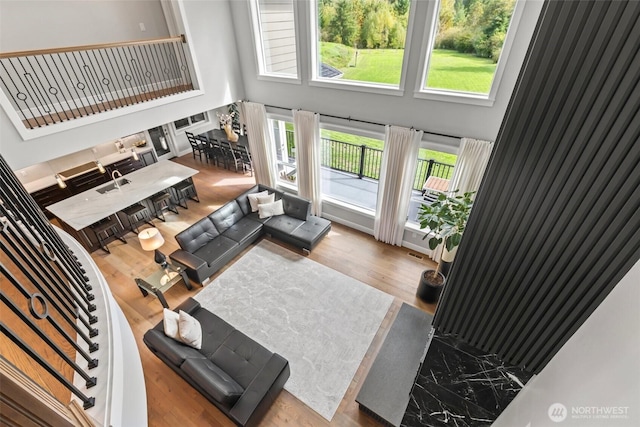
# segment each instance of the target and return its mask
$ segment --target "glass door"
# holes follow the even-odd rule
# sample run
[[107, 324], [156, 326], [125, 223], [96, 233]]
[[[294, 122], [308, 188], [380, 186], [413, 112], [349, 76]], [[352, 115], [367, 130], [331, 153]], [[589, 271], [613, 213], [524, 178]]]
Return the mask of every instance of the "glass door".
[[165, 131], [164, 126], [159, 126], [148, 130], [149, 137], [155, 149], [159, 160], [164, 159], [168, 159], [176, 156], [173, 142], [167, 132]]

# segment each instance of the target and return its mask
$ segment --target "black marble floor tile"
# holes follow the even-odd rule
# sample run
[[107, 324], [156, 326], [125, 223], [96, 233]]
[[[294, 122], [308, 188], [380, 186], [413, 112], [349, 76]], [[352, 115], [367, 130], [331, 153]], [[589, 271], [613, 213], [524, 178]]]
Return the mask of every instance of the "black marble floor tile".
[[487, 386], [483, 372], [485, 368], [479, 359], [439, 341], [434, 339], [430, 345], [419, 375], [416, 382], [424, 386], [429, 382], [437, 384], [465, 399], [482, 407], [493, 409], [497, 404], [490, 394], [486, 393]]
[[480, 363], [484, 366], [482, 373], [487, 379], [478, 383], [484, 385], [484, 389], [476, 389], [476, 395], [478, 404], [484, 408], [499, 415], [513, 399], [531, 377], [531, 374], [527, 373], [516, 367], [509, 366], [502, 364], [498, 365], [492, 360], [488, 362], [479, 358]]
[[423, 365], [416, 381], [419, 385], [426, 386], [427, 382], [435, 383], [466, 400], [497, 416], [501, 413], [530, 378], [529, 374], [519, 368], [507, 366], [495, 355], [485, 353], [466, 344], [460, 342], [457, 338], [450, 336], [441, 336], [436, 333], [430, 345]]
[[448, 426], [471, 427], [490, 426], [494, 420], [496, 416], [440, 386], [433, 383], [427, 382], [424, 386], [416, 384], [412, 391], [410, 401], [401, 424], [402, 427], [433, 427]]

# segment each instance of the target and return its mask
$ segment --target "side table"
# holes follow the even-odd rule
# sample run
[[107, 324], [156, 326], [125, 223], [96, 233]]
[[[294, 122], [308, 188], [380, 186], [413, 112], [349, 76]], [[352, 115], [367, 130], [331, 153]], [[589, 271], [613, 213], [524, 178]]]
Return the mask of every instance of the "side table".
[[135, 281], [143, 296], [145, 297], [149, 294], [156, 296], [164, 308], [169, 308], [163, 293], [170, 289], [175, 284], [182, 280], [189, 291], [193, 288], [186, 274], [186, 271], [180, 267], [168, 263], [166, 268], [162, 269], [143, 279], [139, 278], [135, 278]]

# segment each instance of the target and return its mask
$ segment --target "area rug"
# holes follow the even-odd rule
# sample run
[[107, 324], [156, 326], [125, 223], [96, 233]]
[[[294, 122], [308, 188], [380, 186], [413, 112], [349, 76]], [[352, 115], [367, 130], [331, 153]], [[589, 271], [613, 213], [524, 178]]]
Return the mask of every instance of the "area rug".
[[202, 290], [195, 298], [203, 306], [270, 350], [284, 356], [290, 363], [291, 375], [284, 388], [330, 422], [335, 413], [393, 300], [392, 296], [268, 241], [264, 239]]

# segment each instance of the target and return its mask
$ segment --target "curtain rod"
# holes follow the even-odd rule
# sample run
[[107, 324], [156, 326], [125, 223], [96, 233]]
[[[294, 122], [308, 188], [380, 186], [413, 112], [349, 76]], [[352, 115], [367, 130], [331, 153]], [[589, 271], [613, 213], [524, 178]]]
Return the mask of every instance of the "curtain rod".
[[[364, 120], [348, 117], [344, 117], [327, 114], [321, 113], [316, 113], [322, 116], [337, 119], [362, 123], [380, 126], [386, 126], [385, 124]], [[427, 131], [423, 130], [423, 133], [431, 135], [440, 136], [449, 138], [462, 139], [462, 137], [454, 135], [446, 134], [435, 132]], [[286, 110], [294, 110], [291, 108], [281, 107], [279, 106], [267, 105], [263, 105], [268, 108], [272, 108]]]

